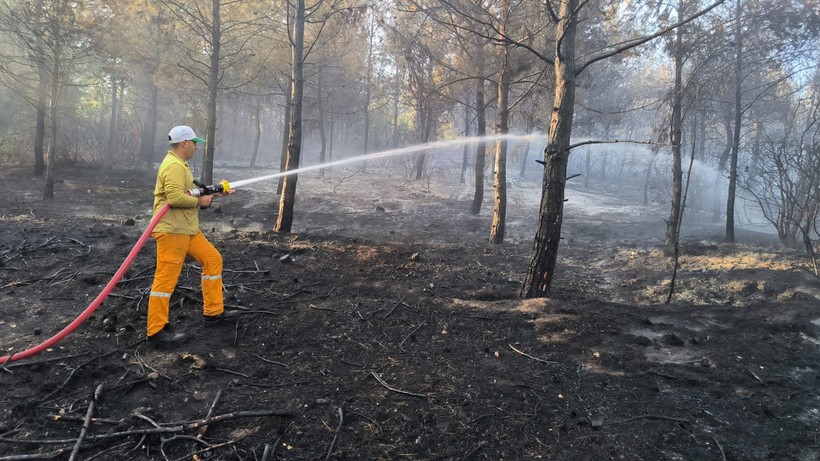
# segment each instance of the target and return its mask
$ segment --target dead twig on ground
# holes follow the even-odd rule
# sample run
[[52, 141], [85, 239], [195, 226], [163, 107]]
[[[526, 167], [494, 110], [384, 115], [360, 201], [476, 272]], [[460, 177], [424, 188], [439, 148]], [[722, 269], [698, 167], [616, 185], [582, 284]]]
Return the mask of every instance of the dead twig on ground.
[[679, 422], [684, 423], [693, 424], [692, 421], [686, 419], [661, 415], [648, 414], [646, 415], [641, 415], [621, 420], [613, 421], [605, 424], [610, 425], [619, 424], [638, 420], [643, 419], [652, 419], [665, 420]]
[[507, 345], [512, 349], [512, 350], [521, 355], [536, 361], [538, 362], [550, 364], [559, 364], [559, 362], [551, 361], [546, 360], [535, 357], [516, 348], [510, 344]]
[[313, 309], [318, 310], [325, 311], [338, 312], [336, 309], [320, 307], [316, 306], [312, 304], [309, 304], [309, 307]]
[[403, 348], [403, 346], [404, 342], [412, 336], [421, 328], [426, 324], [429, 319], [429, 316], [428, 319], [426, 319], [420, 324], [412, 331], [401, 341], [399, 345], [400, 349], [402, 352], [406, 352]]
[[465, 461], [468, 459], [478, 451], [482, 448], [488, 444], [488, 442], [483, 440], [482, 440], [474, 447], [465, 454], [465, 455], [460, 458], [461, 461]]
[[727, 458], [724, 449], [722, 445], [714, 434], [710, 434], [717, 447], [718, 447], [720, 452], [722, 461], [727, 461]]
[[[276, 416], [281, 417], [290, 417], [294, 415], [294, 411], [290, 410], [246, 410], [220, 415], [207, 419], [184, 422], [165, 423], [154, 428], [129, 430], [85, 437], [85, 441], [94, 442], [136, 435], [171, 434], [198, 429], [204, 425], [208, 425], [229, 420], [250, 417]], [[0, 437], [0, 442], [24, 444], [58, 445], [63, 444], [76, 443], [77, 439], [19, 439], [7, 437]]]
[[374, 371], [370, 373], [382, 386], [391, 391], [394, 392], [406, 395], [424, 398], [428, 398], [426, 394], [415, 393], [391, 387]]
[[74, 461], [79, 451], [89, 428], [94, 411], [96, 403], [101, 398], [104, 387], [104, 383], [100, 383], [96, 388], [88, 407], [83, 425], [82, 426], [79, 436], [74, 446], [68, 461]]
[[271, 360], [252, 353], [251, 355], [260, 360], [266, 363], [277, 365], [286, 368], [288, 367], [288, 365], [283, 363]]
[[73, 377], [76, 372], [83, 367], [95, 361], [119, 351], [136, 345], [144, 341], [144, 338], [124, 346], [113, 349], [82, 363], [73, 369], [69, 375], [61, 385], [60, 385], [42, 399], [41, 403], [45, 403], [49, 401], [49, 399], [55, 395], [65, 387]]
[[87, 355], [91, 352], [83, 352], [76, 354], [70, 355], [45, 359], [37, 360], [26, 362], [17, 362], [10, 364], [4, 366], [7, 368], [13, 368], [33, 365], [46, 363], [50, 362], [59, 361]]
[[172, 461], [182, 461], [195, 456], [213, 451], [217, 449], [233, 445], [238, 441], [228, 441], [223, 443], [210, 445], [207, 447], [176, 459]]
[[[215, 397], [206, 415], [206, 420], [212, 418], [216, 407], [223, 393], [223, 388], [220, 388], [217, 392]], [[208, 425], [204, 425], [197, 433], [196, 438], [200, 443], [208, 430]], [[193, 461], [200, 461], [198, 454], [193, 454]]]
[[252, 377], [248, 375], [243, 373], [234, 371], [228, 369], [220, 368], [216, 368], [215, 366], [214, 370], [223, 372], [239, 376], [246, 378], [250, 378]]
[[399, 305], [403, 305], [409, 308], [412, 307], [408, 305], [401, 299], [391, 308], [392, 309], [380, 318], [385, 319], [389, 317], [395, 310]]
[[344, 419], [343, 406], [345, 405], [341, 405], [338, 409], [339, 418], [339, 422], [334, 432], [335, 433], [327, 452], [325, 459], [325, 461], [329, 461], [330, 460], [335, 446], [338, 439], [341, 428], [343, 424]]
[[61, 455], [66, 452], [69, 448], [63, 448], [45, 453], [30, 454], [22, 455], [15, 455], [0, 457], [0, 461], [16, 461], [29, 460], [50, 459], [55, 458]]

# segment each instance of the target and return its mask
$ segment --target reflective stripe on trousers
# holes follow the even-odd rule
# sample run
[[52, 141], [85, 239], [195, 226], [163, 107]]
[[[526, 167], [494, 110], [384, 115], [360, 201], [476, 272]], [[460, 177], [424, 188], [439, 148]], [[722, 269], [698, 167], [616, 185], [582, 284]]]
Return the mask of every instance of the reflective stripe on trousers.
[[218, 315], [224, 311], [222, 276], [223, 257], [201, 232], [191, 235], [156, 232], [152, 234], [157, 246], [156, 270], [148, 305], [147, 335], [151, 336], [159, 332], [168, 323], [170, 299], [178, 281], [186, 256], [191, 256], [202, 268], [202, 291], [204, 303], [203, 315]]

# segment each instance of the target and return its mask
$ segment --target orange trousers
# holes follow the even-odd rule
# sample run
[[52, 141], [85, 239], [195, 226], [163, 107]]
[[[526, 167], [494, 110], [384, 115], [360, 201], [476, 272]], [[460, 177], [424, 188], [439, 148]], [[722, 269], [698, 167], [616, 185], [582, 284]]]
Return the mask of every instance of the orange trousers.
[[204, 316], [220, 315], [224, 310], [222, 274], [223, 262], [222, 256], [200, 231], [194, 235], [155, 232], [151, 236], [156, 240], [157, 250], [156, 270], [149, 299], [147, 321], [147, 335], [152, 336], [162, 330], [168, 322], [170, 299], [182, 270], [186, 256], [192, 256], [202, 268], [202, 277], [201, 284], [204, 303]]

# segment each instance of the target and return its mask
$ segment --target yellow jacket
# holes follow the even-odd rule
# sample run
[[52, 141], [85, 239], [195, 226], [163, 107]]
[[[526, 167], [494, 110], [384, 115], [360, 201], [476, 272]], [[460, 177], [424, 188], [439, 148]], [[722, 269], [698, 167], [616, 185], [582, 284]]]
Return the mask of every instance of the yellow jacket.
[[198, 206], [198, 199], [186, 194], [186, 191], [194, 187], [192, 174], [187, 163], [175, 155], [172, 151], [168, 151], [167, 155], [159, 167], [155, 189], [153, 211], [155, 215], [168, 202], [170, 209], [156, 226], [153, 232], [159, 232], [194, 235], [199, 231]]

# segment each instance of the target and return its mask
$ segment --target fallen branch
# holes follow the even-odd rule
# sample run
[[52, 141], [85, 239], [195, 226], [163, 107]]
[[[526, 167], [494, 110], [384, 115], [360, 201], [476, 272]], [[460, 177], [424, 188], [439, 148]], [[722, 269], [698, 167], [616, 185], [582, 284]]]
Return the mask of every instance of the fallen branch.
[[15, 455], [0, 457], [0, 461], [16, 461], [29, 460], [50, 459], [55, 458], [66, 452], [69, 448], [62, 448], [60, 449], [45, 453], [30, 454], [22, 455]]
[[[116, 432], [86, 437], [85, 440], [94, 442], [103, 440], [107, 440], [134, 435], [170, 434], [182, 432], [188, 430], [198, 429], [202, 426], [239, 418], [250, 417], [276, 416], [283, 417], [289, 417], [294, 415], [294, 411], [290, 410], [250, 410], [246, 411], [240, 411], [216, 416], [212, 418], [180, 423], [167, 423], [167, 426], [156, 427], [148, 429], [139, 429]], [[76, 443], [77, 439], [20, 439], [5, 437], [0, 437], [0, 442], [4, 442], [24, 444], [37, 444], [50, 445]]]
[[[208, 411], [205, 420], [209, 419], [213, 417], [214, 411], [223, 393], [223, 389], [221, 387], [217, 392], [217, 393]], [[199, 430], [195, 438], [201, 441], [207, 432], [208, 426], [204, 425]], [[193, 457], [194, 461], [200, 461], [198, 454], [194, 454]]]
[[96, 403], [101, 397], [104, 387], [104, 383], [100, 383], [94, 391], [93, 397], [89, 403], [85, 419], [78, 438], [69, 457], [69, 461], [74, 461], [80, 449], [87, 432], [90, 425]]
[[389, 386], [374, 370], [371, 374], [382, 386], [391, 391], [394, 392], [406, 395], [424, 398], [428, 397], [426, 394], [422, 394], [405, 391]]

